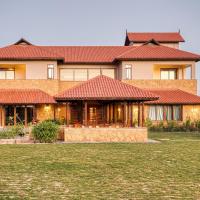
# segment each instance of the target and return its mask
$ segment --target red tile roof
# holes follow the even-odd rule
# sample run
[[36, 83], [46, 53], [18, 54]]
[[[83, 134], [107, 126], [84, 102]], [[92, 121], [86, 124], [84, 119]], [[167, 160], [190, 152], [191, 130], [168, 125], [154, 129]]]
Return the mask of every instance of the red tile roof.
[[184, 40], [180, 33], [176, 32], [170, 32], [158, 33], [152, 32], [154, 33], [146, 32], [147, 33], [141, 32], [130, 32], [128, 33], [127, 34], [128, 40], [131, 41], [138, 43], [142, 42], [146, 42], [152, 39], [154, 39], [159, 42], [184, 42]]
[[164, 46], [156, 44], [152, 45], [147, 44], [138, 47], [130, 46], [37, 46], [27, 43], [23, 40], [17, 42], [17, 45], [12, 45], [0, 48], [0, 60], [61, 60], [65, 63], [105, 63], [112, 64], [119, 60], [152, 60], [189, 60], [200, 61], [200, 55], [195, 54]]
[[122, 82], [102, 75], [103, 76], [98, 76], [83, 83], [79, 85], [69, 89], [55, 96], [56, 101], [57, 100], [153, 100], [158, 98], [157, 95], [152, 94], [148, 91], [143, 90], [128, 84]]
[[200, 104], [200, 96], [195, 95], [178, 89], [147, 89], [147, 91], [149, 91], [159, 96], [159, 99], [155, 101], [147, 102], [147, 104]]
[[42, 91], [38, 89], [0, 89], [0, 104], [45, 104], [55, 103], [55, 101], [53, 97]]
[[12, 45], [1, 48], [0, 49], [0, 60], [58, 60], [63, 59], [63, 56], [59, 55], [52, 51], [49, 51], [45, 49], [38, 46], [30, 45], [22, 45], [18, 44], [20, 45]]
[[116, 57], [117, 60], [194, 60], [198, 61], [200, 59], [200, 55], [195, 54], [177, 49], [164, 46], [160, 45], [154, 45], [156, 44], [150, 45], [152, 44], [147, 44], [145, 45], [139, 46], [129, 50]]

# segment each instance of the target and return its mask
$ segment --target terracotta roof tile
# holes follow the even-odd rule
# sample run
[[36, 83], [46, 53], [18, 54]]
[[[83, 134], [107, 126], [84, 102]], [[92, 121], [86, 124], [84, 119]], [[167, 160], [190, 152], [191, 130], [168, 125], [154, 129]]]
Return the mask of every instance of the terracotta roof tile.
[[152, 39], [154, 39], [159, 42], [184, 42], [184, 40], [180, 33], [176, 32], [169, 32], [157, 33], [153, 32], [153, 33], [149, 32], [143, 33], [145, 32], [130, 32], [126, 34], [128, 35], [127, 36], [129, 40], [129, 41], [138, 42], [146, 42]]
[[133, 86], [111, 78], [104, 76], [98, 76], [85, 82], [79, 85], [69, 89], [55, 96], [56, 101], [57, 100], [129, 100], [153, 100], [158, 98], [157, 96], [147, 91], [138, 88]]
[[155, 101], [147, 102], [147, 104], [200, 104], [200, 96], [195, 95], [178, 89], [147, 89], [147, 91], [149, 91], [159, 96], [159, 99]]
[[47, 104], [51, 103], [55, 103], [55, 101], [52, 96], [51, 96], [44, 92], [38, 89], [0, 89], [0, 104], [42, 104], [47, 103]]

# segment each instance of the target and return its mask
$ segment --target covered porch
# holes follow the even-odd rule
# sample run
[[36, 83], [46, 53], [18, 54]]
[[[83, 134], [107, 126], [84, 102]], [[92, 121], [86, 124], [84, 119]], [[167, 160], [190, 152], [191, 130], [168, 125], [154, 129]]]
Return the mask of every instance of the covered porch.
[[99, 76], [79, 85], [65, 91], [59, 94], [55, 97], [58, 103], [58, 110], [60, 105], [65, 107], [65, 115], [66, 125], [72, 127], [127, 127], [143, 127], [145, 119], [144, 112], [144, 102], [149, 101], [153, 101], [159, 98], [153, 94], [149, 92], [127, 84], [117, 80], [104, 76]]

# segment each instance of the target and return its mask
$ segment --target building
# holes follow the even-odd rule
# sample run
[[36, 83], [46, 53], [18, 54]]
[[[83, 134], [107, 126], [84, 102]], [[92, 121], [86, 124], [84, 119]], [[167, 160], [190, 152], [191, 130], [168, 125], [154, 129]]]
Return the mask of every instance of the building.
[[154, 122], [173, 120], [180, 122], [185, 121], [189, 116], [192, 120], [199, 119], [200, 99], [197, 95], [197, 81], [195, 77], [195, 63], [200, 60], [200, 55], [180, 50], [179, 43], [185, 41], [179, 32], [174, 33], [126, 33], [125, 46], [42, 46], [34, 45], [22, 38], [14, 44], [0, 48], [0, 126], [10, 125], [22, 122], [27, 126], [29, 123], [46, 119], [60, 119], [68, 125], [80, 126], [83, 124], [86, 126], [109, 126], [112, 124], [116, 124], [127, 127], [136, 125], [143, 126], [146, 118], [150, 118]]

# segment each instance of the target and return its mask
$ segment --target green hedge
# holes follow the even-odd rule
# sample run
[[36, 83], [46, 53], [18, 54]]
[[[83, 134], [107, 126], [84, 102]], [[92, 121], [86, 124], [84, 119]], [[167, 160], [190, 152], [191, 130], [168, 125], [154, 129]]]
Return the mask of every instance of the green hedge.
[[168, 121], [165, 123], [162, 122], [162, 121], [155, 125], [150, 121], [152, 120], [147, 119], [146, 122], [146, 126], [147, 126], [149, 131], [156, 132], [200, 132], [200, 120], [192, 121], [189, 119], [188, 119], [184, 122], [180, 124], [175, 121]]
[[34, 126], [32, 130], [32, 133], [35, 140], [40, 142], [43, 143], [51, 143], [55, 141], [56, 141], [58, 133], [59, 125], [53, 121], [51, 120], [47, 120], [45, 121], [44, 121]]

